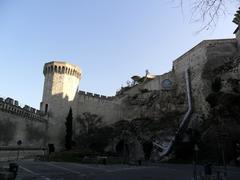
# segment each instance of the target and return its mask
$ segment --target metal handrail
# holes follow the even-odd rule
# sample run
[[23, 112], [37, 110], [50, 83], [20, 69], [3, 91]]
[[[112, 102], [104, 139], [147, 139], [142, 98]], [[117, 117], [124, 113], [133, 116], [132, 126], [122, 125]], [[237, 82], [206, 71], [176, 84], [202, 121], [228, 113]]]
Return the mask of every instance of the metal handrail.
[[158, 148], [162, 149], [162, 152], [160, 152], [160, 156], [161, 158], [169, 154], [174, 144], [177, 137], [181, 133], [183, 129], [189, 121], [190, 114], [192, 113], [192, 99], [191, 94], [190, 77], [190, 71], [188, 68], [185, 72], [186, 90], [187, 90], [188, 108], [188, 109], [184, 116], [183, 120], [182, 120], [178, 129], [176, 132], [175, 136], [170, 140], [169, 144], [166, 148], [159, 144], [155, 142], [153, 142], [153, 145], [157, 146]]

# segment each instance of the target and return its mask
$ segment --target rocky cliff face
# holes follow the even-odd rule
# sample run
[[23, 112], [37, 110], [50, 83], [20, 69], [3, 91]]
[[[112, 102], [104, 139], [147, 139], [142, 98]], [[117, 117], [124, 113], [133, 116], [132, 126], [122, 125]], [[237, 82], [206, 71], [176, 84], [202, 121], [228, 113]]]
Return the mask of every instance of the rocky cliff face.
[[[174, 90], [170, 90], [172, 91], [149, 91], [141, 93], [136, 94], [127, 98], [122, 102], [122, 106], [125, 108], [126, 115], [126, 119], [132, 119], [147, 118], [155, 120], [161, 121], [167, 124], [168, 122], [175, 121], [176, 124], [178, 120], [178, 117], [182, 115], [186, 110], [185, 100], [186, 98], [185, 94], [177, 95], [176, 94]], [[167, 116], [171, 116], [175, 118], [170, 117], [164, 122], [164, 120]]]
[[[133, 155], [139, 154], [139, 152], [144, 152], [148, 151], [152, 145], [152, 141], [168, 141], [169, 137], [173, 137], [180, 123], [180, 121], [187, 110], [186, 101], [186, 94], [176, 95], [174, 87], [172, 90], [158, 91], [140, 91], [133, 95], [122, 98], [122, 107], [124, 107], [125, 117], [121, 122], [115, 124], [115, 132], [119, 132], [114, 141], [115, 145], [111, 146], [116, 148], [119, 142], [123, 141], [128, 146], [130, 159], [138, 159]], [[152, 154], [151, 158], [157, 159], [158, 154], [157, 150]], [[144, 157], [144, 155], [138, 155], [138, 157]], [[138, 147], [134, 145], [141, 143]], [[146, 152], [145, 157], [150, 157], [150, 155], [146, 155]], [[137, 149], [141, 148], [142, 150]]]

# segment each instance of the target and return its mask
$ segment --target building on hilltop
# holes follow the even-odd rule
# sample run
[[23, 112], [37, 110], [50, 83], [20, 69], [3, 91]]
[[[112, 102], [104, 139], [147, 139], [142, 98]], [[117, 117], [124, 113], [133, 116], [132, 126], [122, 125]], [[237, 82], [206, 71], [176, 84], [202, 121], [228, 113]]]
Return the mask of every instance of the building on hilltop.
[[[236, 39], [205, 40], [200, 43], [174, 61], [173, 62], [173, 67], [171, 71], [162, 75], [150, 76], [148, 72], [145, 77], [133, 76], [133, 83], [117, 92], [115, 97], [108, 97], [78, 90], [79, 83], [82, 73], [79, 67], [70, 64], [66, 62], [61, 62], [55, 61], [45, 64], [44, 69], [45, 80], [44, 87], [43, 97], [41, 105], [41, 111], [48, 114], [49, 122], [49, 138], [49, 142], [59, 147], [62, 147], [64, 134], [64, 121], [71, 106], [73, 112], [74, 120], [74, 134], [77, 135], [79, 126], [76, 119], [84, 113], [88, 112], [100, 116], [107, 125], [122, 120], [130, 120], [142, 118], [148, 118], [157, 120], [162, 118], [165, 114], [177, 114], [175, 118], [181, 125], [180, 120], [189, 109], [189, 98], [188, 93], [191, 95], [191, 103], [193, 114], [190, 118], [188, 125], [198, 123], [209, 117], [211, 108], [206, 99], [212, 91], [212, 85], [215, 79], [221, 77], [221, 81], [225, 84], [225, 92], [231, 85], [229, 79], [239, 79], [239, 31], [238, 27], [235, 32]], [[188, 71], [190, 79], [189, 85], [185, 78], [186, 71]], [[238, 15], [233, 21], [239, 25]], [[187, 92], [187, 84], [191, 88], [191, 92]], [[233, 64], [227, 68], [226, 64]]]
[[[199, 120], [209, 117], [210, 107], [206, 99], [211, 91], [211, 84], [213, 75], [209, 74], [209, 68], [215, 68], [224, 66], [224, 63], [234, 61], [234, 58], [238, 53], [237, 39], [221, 39], [219, 40], [207, 40], [203, 41], [199, 44], [174, 61], [172, 71], [161, 75], [154, 76], [150, 78], [146, 77], [141, 77], [146, 79], [136, 83], [132, 86], [124, 88], [113, 97], [108, 97], [78, 90], [81, 73], [80, 68], [65, 62], [52, 62], [45, 64], [44, 69], [45, 80], [43, 98], [41, 105], [41, 111], [48, 113], [50, 128], [52, 126], [55, 130], [49, 129], [50, 140], [54, 144], [62, 144], [64, 135], [64, 122], [70, 107], [73, 109], [73, 115], [75, 119], [85, 112], [96, 114], [102, 117], [105, 123], [110, 124], [122, 120], [131, 120], [139, 118], [147, 118], [158, 119], [165, 113], [178, 112], [183, 115], [188, 109], [185, 76], [185, 71], [189, 69], [191, 80], [191, 93], [195, 117]], [[219, 72], [222, 77], [227, 77], [222, 81], [226, 81], [231, 77], [235, 77], [239, 76], [239, 65], [236, 61], [235, 70], [229, 69], [223, 72]], [[152, 105], [150, 101], [154, 93], [158, 99]], [[77, 122], [74, 122], [74, 127], [78, 128]], [[77, 134], [77, 129], [75, 129], [75, 134]]]
[[[224, 94], [236, 94], [240, 92], [239, 86], [240, 78], [240, 59], [239, 52], [240, 32], [239, 27], [240, 21], [237, 14], [234, 20], [238, 27], [235, 32], [236, 38], [230, 39], [208, 40], [203, 41], [175, 60], [171, 71], [161, 75], [152, 76], [147, 73], [144, 77], [132, 76], [133, 82], [116, 93], [115, 97], [109, 97], [79, 90], [79, 85], [82, 75], [81, 69], [77, 66], [67, 62], [55, 61], [44, 64], [43, 73], [45, 77], [42, 100], [39, 111], [27, 106], [21, 108], [17, 102], [10, 98], [6, 99], [0, 99], [0, 113], [2, 126], [0, 144], [3, 145], [15, 145], [15, 142], [20, 139], [27, 145], [32, 146], [40, 145], [45, 146], [48, 144], [54, 145], [58, 151], [64, 148], [65, 126], [65, 122], [70, 108], [72, 108], [73, 114], [73, 132], [74, 138], [77, 138], [81, 127], [77, 119], [85, 113], [93, 114], [101, 117], [104, 124], [112, 124], [122, 120], [129, 121], [143, 119], [149, 119], [153, 120], [159, 124], [159, 130], [168, 130], [169, 145], [166, 149], [166, 153], [170, 150], [172, 145], [176, 139], [176, 134], [184, 138], [186, 134], [185, 129], [189, 128], [194, 128], [212, 116], [213, 110], [213, 106], [209, 95], [221, 92], [220, 96]], [[9, 132], [4, 131], [4, 125], [7, 125]], [[162, 140], [157, 140], [154, 145], [161, 147], [157, 142]], [[157, 138], [161, 136], [160, 133]]]

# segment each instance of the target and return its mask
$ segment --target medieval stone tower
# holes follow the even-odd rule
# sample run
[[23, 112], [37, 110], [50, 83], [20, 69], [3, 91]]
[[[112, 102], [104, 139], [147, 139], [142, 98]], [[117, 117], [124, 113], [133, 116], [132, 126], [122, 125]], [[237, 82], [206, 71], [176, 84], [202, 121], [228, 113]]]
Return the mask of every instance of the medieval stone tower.
[[76, 94], [78, 93], [79, 82], [81, 78], [81, 72], [80, 68], [74, 65], [70, 64], [66, 62], [53, 61], [45, 64], [43, 71], [45, 78], [42, 101], [40, 107], [41, 111], [47, 115], [49, 119], [49, 133], [48, 131], [49, 139], [49, 143], [55, 144], [57, 146], [62, 146], [59, 144], [63, 144], [64, 137], [65, 131], [64, 123], [68, 114], [70, 107], [73, 106]]

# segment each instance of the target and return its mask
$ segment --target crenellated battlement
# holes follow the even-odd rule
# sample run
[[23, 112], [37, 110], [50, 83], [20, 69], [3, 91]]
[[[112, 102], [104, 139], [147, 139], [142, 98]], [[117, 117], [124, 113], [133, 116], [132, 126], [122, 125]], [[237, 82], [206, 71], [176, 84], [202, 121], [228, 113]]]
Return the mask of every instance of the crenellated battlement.
[[27, 105], [26, 105], [23, 107], [19, 106], [19, 102], [18, 101], [8, 97], [9, 98], [3, 99], [5, 98], [0, 98], [0, 111], [1, 111], [13, 114], [19, 116], [21, 116], [27, 119], [31, 119], [43, 122], [47, 122], [47, 120], [48, 119], [44, 118], [44, 114], [40, 111], [34, 108]]
[[97, 94], [92, 93], [84, 91], [80, 91], [79, 90], [78, 95], [89, 98], [89, 97], [95, 99], [108, 101], [112, 101], [114, 98], [114, 96], [108, 96]]
[[68, 75], [78, 77], [76, 78], [81, 79], [82, 73], [79, 67], [66, 62], [55, 61], [51, 61], [53, 62], [46, 63], [44, 67], [43, 73], [44, 75], [52, 73], [66, 74]]

